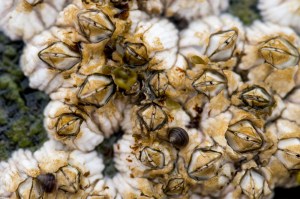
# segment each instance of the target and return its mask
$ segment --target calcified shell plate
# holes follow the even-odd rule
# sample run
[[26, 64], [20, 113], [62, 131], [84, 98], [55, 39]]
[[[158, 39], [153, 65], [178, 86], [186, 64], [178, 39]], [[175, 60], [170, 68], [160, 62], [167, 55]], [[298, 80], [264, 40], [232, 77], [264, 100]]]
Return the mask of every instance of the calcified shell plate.
[[[119, 199], [146, 198], [272, 198], [274, 187], [296, 186], [300, 167], [300, 83], [299, 60], [300, 38], [293, 29], [282, 25], [297, 26], [291, 19], [297, 12], [287, 10], [290, 4], [300, 7], [295, 1], [286, 2], [276, 1], [260, 1], [259, 6], [265, 19], [272, 18], [274, 23], [279, 21], [272, 15], [279, 10], [287, 17], [281, 19], [281, 25], [256, 20], [251, 26], [245, 27], [239, 19], [223, 12], [228, 6], [228, 1], [196, 0], [186, 1], [176, 0], [130, 1], [110, 0], [96, 1], [92, 0], [54, 1], [15, 0], [0, 3], [0, 27], [13, 39], [22, 38], [26, 44], [20, 63], [25, 75], [29, 77], [30, 86], [49, 93], [51, 100], [44, 111], [44, 124], [50, 140], [35, 152], [21, 149], [13, 153], [11, 158], [0, 163], [0, 198], [115, 198]], [[106, 177], [106, 156], [99, 153], [99, 144], [107, 145], [114, 136], [120, 137], [106, 153], [112, 155], [116, 173]], [[31, 26], [22, 23], [31, 19]]]

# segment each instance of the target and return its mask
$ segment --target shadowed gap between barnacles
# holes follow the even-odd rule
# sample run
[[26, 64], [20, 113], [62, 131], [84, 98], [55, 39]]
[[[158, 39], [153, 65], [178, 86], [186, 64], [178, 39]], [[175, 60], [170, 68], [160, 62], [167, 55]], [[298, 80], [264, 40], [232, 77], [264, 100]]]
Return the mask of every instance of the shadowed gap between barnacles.
[[115, 167], [114, 158], [114, 150], [113, 148], [114, 144], [118, 142], [122, 137], [124, 133], [121, 129], [117, 132], [116, 132], [108, 138], [105, 138], [102, 143], [98, 146], [97, 146], [95, 150], [100, 154], [101, 154], [103, 158], [103, 162], [105, 166], [105, 167], [102, 173], [106, 177], [112, 178], [113, 177], [118, 173], [118, 171]]

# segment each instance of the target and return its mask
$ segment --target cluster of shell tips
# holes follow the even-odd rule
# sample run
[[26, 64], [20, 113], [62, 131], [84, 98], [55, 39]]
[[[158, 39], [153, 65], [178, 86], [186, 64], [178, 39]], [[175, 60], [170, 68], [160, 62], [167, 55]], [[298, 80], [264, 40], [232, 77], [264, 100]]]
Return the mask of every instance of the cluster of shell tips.
[[[50, 139], [36, 153], [21, 149], [15, 152], [9, 160], [0, 163], [0, 198], [22, 198], [26, 199], [45, 198], [84, 198], [88, 199], [107, 198], [129, 199], [134, 198], [206, 198], [261, 199], [273, 197], [275, 187], [296, 186], [300, 168], [300, 78], [299, 61], [300, 37], [292, 28], [266, 21], [256, 21], [250, 26], [246, 27], [234, 16], [224, 13], [229, 4], [227, 0], [81, 0], [66, 1], [50, 0], [12, 0], [0, 2], [0, 26], [12, 39], [21, 38], [27, 43], [20, 62], [23, 71], [30, 81], [30, 86], [48, 93], [51, 99], [44, 111], [44, 124]], [[121, 131], [125, 133], [113, 144], [114, 164], [117, 171], [113, 176], [105, 176], [103, 157], [94, 148]], [[271, 6], [271, 1], [260, 1], [259, 8], [268, 15]], [[30, 20], [31, 26], [25, 25]]]

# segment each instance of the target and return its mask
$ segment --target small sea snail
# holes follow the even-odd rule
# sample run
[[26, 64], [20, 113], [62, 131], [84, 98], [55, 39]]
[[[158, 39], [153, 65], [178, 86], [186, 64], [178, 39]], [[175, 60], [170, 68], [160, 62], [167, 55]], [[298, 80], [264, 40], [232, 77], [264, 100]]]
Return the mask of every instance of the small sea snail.
[[44, 192], [49, 193], [53, 191], [56, 185], [56, 179], [54, 175], [55, 174], [48, 173], [46, 174], [42, 174], [37, 177], [37, 179], [41, 186]]
[[175, 128], [170, 128], [168, 132], [168, 138], [170, 143], [177, 148], [181, 148], [187, 145], [189, 141], [189, 137], [187, 132], [182, 128], [178, 127], [173, 127]]

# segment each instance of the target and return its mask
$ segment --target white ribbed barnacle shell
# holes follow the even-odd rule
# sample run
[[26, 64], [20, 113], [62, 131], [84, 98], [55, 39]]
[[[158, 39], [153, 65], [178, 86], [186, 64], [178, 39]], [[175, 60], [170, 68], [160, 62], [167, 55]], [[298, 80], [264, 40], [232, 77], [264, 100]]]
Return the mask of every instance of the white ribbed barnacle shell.
[[50, 140], [46, 142], [45, 142], [42, 147], [38, 150], [34, 152], [34, 157], [38, 163], [38, 167], [39, 167], [42, 173], [53, 173], [57, 171], [60, 168], [68, 164], [68, 159], [69, 153], [70, 152], [66, 151], [66, 147], [60, 143], [54, 140]]
[[179, 16], [184, 18], [188, 20], [194, 19], [210, 15], [218, 15], [223, 11], [227, 9], [229, 5], [229, 1], [227, 0], [193, 0], [187, 1], [177, 0], [173, 1], [171, 0], [167, 0], [168, 4], [168, 6], [166, 9], [166, 15], [169, 16], [179, 15]]
[[30, 151], [26, 151], [21, 149], [13, 153], [12, 157], [8, 160], [9, 164], [4, 165], [3, 175], [1, 178], [1, 183], [6, 193], [8, 192], [16, 194], [21, 197], [38, 197], [42, 195], [44, 191], [40, 184], [36, 179], [42, 172], [39, 167], [38, 162]]
[[111, 178], [105, 178], [100, 180], [93, 186], [93, 187], [90, 192], [89, 197], [90, 199], [100, 197], [107, 198], [120, 199], [122, 198], [120, 194], [118, 192], [116, 188], [116, 186]]
[[[233, 164], [227, 161], [225, 152], [222, 148], [217, 145], [214, 145], [212, 141], [208, 137], [207, 140], [202, 139], [200, 142], [198, 138], [198, 142], [195, 137], [190, 137], [191, 140], [187, 149], [180, 151], [179, 155], [185, 159], [185, 167], [187, 174], [187, 180], [195, 184], [195, 189], [199, 189], [203, 195], [208, 195], [216, 197], [220, 196], [221, 191], [230, 181], [234, 177], [232, 176], [234, 169]], [[199, 134], [199, 132], [196, 133]]]
[[174, 64], [176, 60], [177, 47], [178, 37], [178, 31], [172, 23], [165, 19], [154, 18], [146, 21], [140, 21], [137, 25], [135, 29], [126, 37], [123, 43], [124, 54], [123, 59], [124, 61], [130, 68], [137, 69], [140, 67], [146, 67], [150, 70], [162, 70], [171, 68]]
[[286, 107], [283, 111], [281, 117], [282, 118], [290, 121], [291, 122], [296, 123], [294, 124], [300, 125], [300, 109], [299, 104], [300, 102], [299, 97], [300, 91], [299, 89], [295, 89], [289, 96], [285, 101]]
[[175, 127], [185, 128], [190, 122], [190, 117], [186, 113], [186, 112], [179, 107], [174, 107], [165, 102], [166, 103], [158, 103], [149, 101], [151, 102], [146, 102], [140, 105], [134, 106], [125, 111], [125, 117], [123, 125], [128, 132], [132, 134], [143, 135], [147, 135], [156, 136], [164, 140], [169, 140], [168, 135], [168, 129]]
[[283, 97], [297, 85], [296, 76], [299, 66], [298, 67], [300, 55], [299, 54], [300, 38], [292, 29], [269, 23], [264, 23], [256, 20], [252, 25], [246, 29], [247, 37], [247, 42], [245, 46], [245, 56], [243, 56], [242, 61], [238, 68], [244, 70], [248, 70], [248, 75], [249, 81], [253, 84], [258, 84], [263, 82], [282, 97]]
[[11, 0], [9, 1], [2, 1], [0, 4], [0, 29], [6, 33], [10, 38], [14, 40], [18, 39], [22, 39], [26, 41], [30, 40], [33, 36], [39, 33], [48, 28], [55, 23], [57, 15], [65, 6], [66, 0]]
[[73, 29], [68, 29], [70, 28], [62, 29], [53, 26], [49, 31], [45, 31], [39, 35], [33, 38], [31, 42], [29, 42], [24, 51], [20, 61], [21, 67], [25, 75], [29, 77], [30, 85], [32, 87], [50, 93], [55, 90], [63, 84], [65, 79], [62, 73], [68, 71], [67, 73], [75, 68], [81, 61], [81, 54], [75, 43], [81, 39]]
[[104, 137], [96, 125], [87, 114], [82, 111], [75, 106], [71, 105], [67, 105], [61, 102], [57, 101], [51, 101], [47, 106], [44, 111], [45, 119], [45, 127], [51, 137], [65, 144], [69, 147], [75, 149], [79, 149], [83, 151], [89, 151], [93, 149], [100, 143], [103, 141]]
[[153, 0], [149, 1], [145, 0], [135, 0], [134, 4], [132, 9], [137, 8], [146, 12], [152, 15], [159, 15], [163, 14], [167, 17], [176, 17], [185, 18], [186, 20], [190, 20], [210, 15], [219, 15], [223, 11], [227, 9], [228, 5], [228, 0], [219, 0], [215, 1], [211, 0], [192, 0], [188, 1], [176, 0]]
[[255, 168], [258, 166], [252, 161], [250, 161], [242, 165], [242, 171], [237, 172], [232, 182], [228, 187], [225, 193], [225, 198], [229, 199], [230, 198], [235, 199], [244, 198], [242, 199], [251, 198], [251, 199], [258, 198], [270, 198], [272, 197], [272, 193], [270, 189], [270, 187], [267, 180], [262, 171], [258, 168]]
[[129, 176], [118, 173], [113, 177], [113, 181], [118, 192], [122, 197], [123, 198], [140, 198], [138, 197], [145, 198], [162, 198], [163, 194], [162, 193], [161, 186], [155, 186], [155, 183], [151, 181], [146, 178], [133, 178]]
[[134, 138], [132, 134], [125, 134], [114, 146], [115, 157], [114, 160], [116, 164], [116, 167], [119, 171], [121, 173], [128, 176], [141, 177], [154, 177], [158, 175], [169, 173], [174, 167], [174, 162], [176, 158], [176, 151], [169, 143], [162, 141], [155, 141], [151, 143], [145, 139], [138, 139]]
[[299, 32], [300, 30], [299, 22], [300, 18], [299, 9], [300, 9], [300, 5], [299, 1], [295, 0], [284, 1], [280, 0], [275, 0], [277, 1], [271, 0], [259, 0], [258, 7], [262, 16], [265, 21], [269, 21], [277, 24], [286, 26], [290, 26], [294, 28]]
[[272, 139], [274, 149], [272, 149], [274, 155], [281, 163], [286, 169], [290, 170], [299, 169], [300, 165], [300, 152], [299, 148], [300, 146], [300, 142], [299, 138], [300, 136], [299, 132], [300, 128], [298, 124], [290, 120], [286, 119], [279, 118], [276, 122], [268, 127], [267, 136], [271, 139]]
[[189, 24], [189, 27], [181, 32], [180, 37], [180, 48], [179, 52], [189, 59], [193, 56], [197, 56], [202, 57], [205, 61], [205, 58], [209, 58], [209, 62], [215, 62], [219, 64], [221, 68], [227, 67], [232, 68], [236, 63], [237, 59], [240, 55], [244, 45], [245, 34], [241, 22], [236, 18], [228, 14], [224, 14], [219, 17], [214, 16], [206, 17], [201, 20], [197, 20]]
[[42, 173], [46, 173], [54, 175], [55, 179], [55, 187], [53, 191], [52, 191], [55, 196], [58, 197], [63, 193], [70, 197], [79, 197], [82, 195], [88, 195], [90, 190], [94, 185], [99, 180], [103, 178], [102, 171], [104, 167], [102, 160], [98, 157], [96, 152], [85, 153], [77, 150], [73, 151], [67, 151], [63, 150], [62, 145], [52, 140], [47, 142], [46, 142], [42, 148], [34, 153], [34, 156], [37, 161]]
[[1, 161], [0, 164], [0, 197], [2, 197], [4, 199], [8, 199], [11, 194], [11, 192], [7, 191], [6, 187], [4, 186], [3, 177], [5, 169], [8, 165], [8, 163], [3, 161]]
[[82, 186], [81, 188], [84, 190], [88, 187], [93, 185], [94, 184], [99, 180], [103, 178], [102, 172], [105, 166], [104, 165], [102, 159], [100, 159], [95, 151], [87, 153], [82, 152], [77, 150], [73, 151], [69, 154], [68, 164], [79, 170], [81, 179], [79, 182], [80, 183], [84, 182], [86, 187]]

